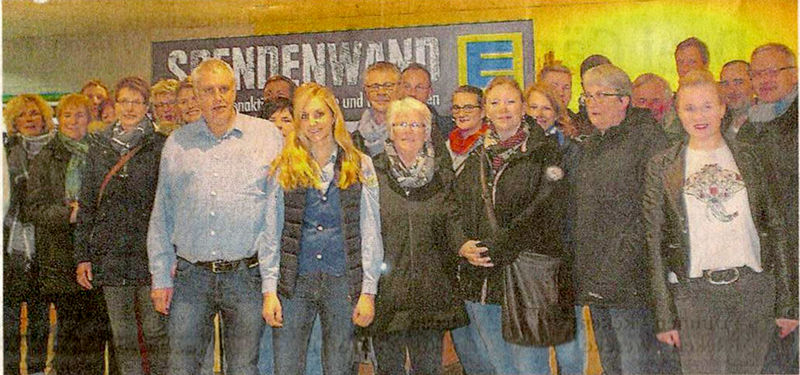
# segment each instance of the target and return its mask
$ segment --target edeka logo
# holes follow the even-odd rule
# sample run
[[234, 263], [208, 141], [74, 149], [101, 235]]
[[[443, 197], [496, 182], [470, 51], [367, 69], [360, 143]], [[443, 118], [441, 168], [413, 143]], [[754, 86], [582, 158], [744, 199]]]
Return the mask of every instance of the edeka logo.
[[522, 33], [500, 33], [498, 34], [474, 34], [458, 36], [457, 40], [458, 48], [458, 61], [459, 85], [467, 84], [481, 88], [485, 87], [494, 76], [511, 76], [522, 86], [524, 82], [523, 52]]

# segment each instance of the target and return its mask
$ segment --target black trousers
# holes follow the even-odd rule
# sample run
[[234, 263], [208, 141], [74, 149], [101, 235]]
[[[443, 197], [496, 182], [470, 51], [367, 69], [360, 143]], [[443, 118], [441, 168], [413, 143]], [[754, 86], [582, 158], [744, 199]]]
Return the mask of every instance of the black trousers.
[[90, 375], [103, 374], [105, 342], [110, 339], [110, 332], [107, 315], [101, 293], [95, 290], [72, 293], [47, 295], [48, 299], [55, 304], [57, 316], [57, 329], [55, 353], [55, 368], [59, 375]]

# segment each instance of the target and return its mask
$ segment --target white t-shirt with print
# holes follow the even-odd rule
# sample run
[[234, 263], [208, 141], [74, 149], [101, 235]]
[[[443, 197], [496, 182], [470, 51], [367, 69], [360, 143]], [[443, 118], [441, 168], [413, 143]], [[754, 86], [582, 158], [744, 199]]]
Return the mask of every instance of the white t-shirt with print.
[[746, 266], [757, 272], [761, 272], [760, 240], [752, 218], [746, 187], [728, 145], [723, 146], [711, 151], [687, 149], [686, 154], [683, 194], [689, 227], [690, 252], [689, 278], [702, 277], [703, 270], [710, 270]]

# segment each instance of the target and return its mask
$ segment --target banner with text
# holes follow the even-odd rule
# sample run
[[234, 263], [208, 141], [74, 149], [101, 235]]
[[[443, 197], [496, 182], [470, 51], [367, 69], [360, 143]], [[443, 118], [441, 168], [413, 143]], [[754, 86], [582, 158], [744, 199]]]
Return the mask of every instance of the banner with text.
[[340, 31], [331, 32], [220, 38], [156, 42], [152, 43], [153, 79], [173, 78], [183, 79], [204, 59], [211, 57], [221, 58], [232, 65], [235, 74], [237, 95], [237, 109], [242, 113], [257, 114], [263, 104], [262, 90], [268, 77], [279, 74], [289, 77], [299, 84], [312, 81], [328, 86], [333, 90], [348, 121], [357, 120], [369, 105], [362, 88], [363, 70], [376, 61], [390, 61], [402, 69], [414, 62], [424, 65], [430, 71], [433, 90], [429, 103], [441, 114], [449, 113], [450, 95], [459, 85], [468, 84], [483, 88], [493, 77], [502, 75], [514, 77], [521, 85], [534, 79], [533, 27], [531, 19], [516, 21]]

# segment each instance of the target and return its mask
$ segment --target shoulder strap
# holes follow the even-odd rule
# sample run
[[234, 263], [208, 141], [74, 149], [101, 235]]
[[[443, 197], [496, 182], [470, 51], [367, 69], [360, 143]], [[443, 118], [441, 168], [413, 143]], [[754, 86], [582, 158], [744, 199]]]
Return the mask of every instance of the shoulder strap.
[[494, 210], [493, 203], [491, 200], [487, 182], [485, 162], [487, 161], [486, 156], [485, 148], [481, 147], [479, 162], [480, 170], [480, 181], [482, 192], [481, 196], [483, 200], [490, 228], [494, 234], [499, 231], [499, 227]]
[[122, 168], [144, 145], [139, 145], [125, 154], [121, 156], [117, 163], [113, 166], [105, 176], [100, 186], [96, 203], [97, 206], [99, 206], [103, 196], [105, 188], [110, 181]]

